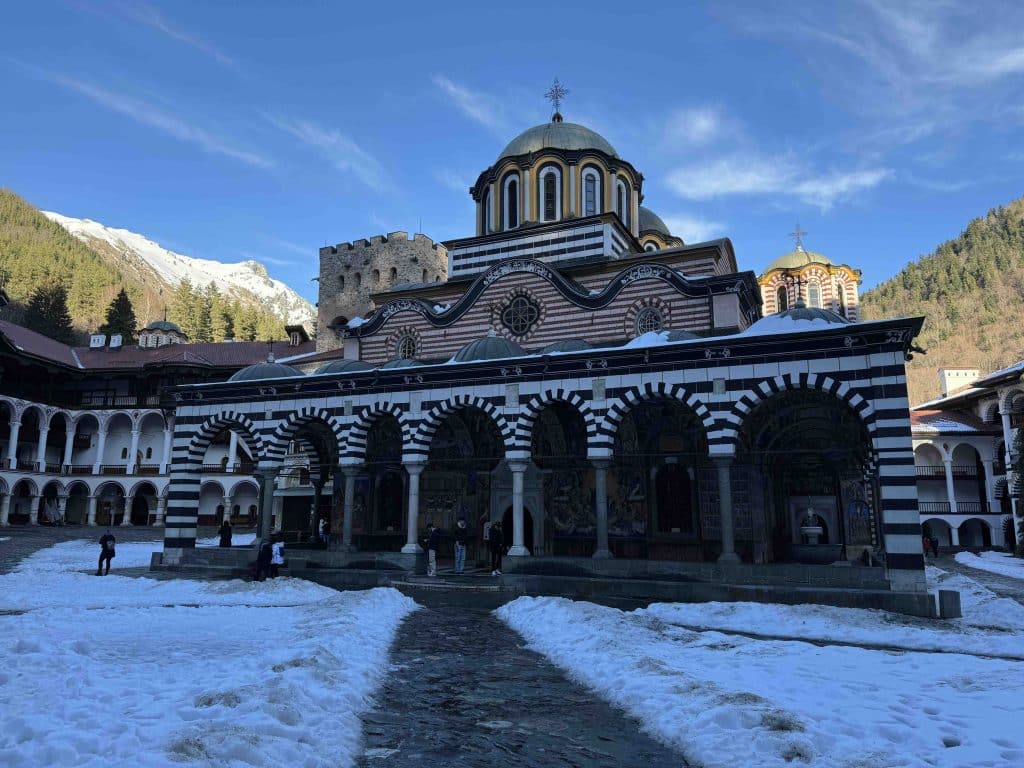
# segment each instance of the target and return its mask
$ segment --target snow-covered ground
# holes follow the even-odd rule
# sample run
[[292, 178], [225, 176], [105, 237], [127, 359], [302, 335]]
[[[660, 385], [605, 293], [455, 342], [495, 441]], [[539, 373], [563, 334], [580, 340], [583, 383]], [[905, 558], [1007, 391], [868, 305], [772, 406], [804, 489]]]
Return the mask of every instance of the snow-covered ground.
[[955, 556], [956, 561], [966, 566], [1013, 578], [1024, 580], [1024, 559], [1015, 557], [1009, 553], [989, 551], [984, 551], [978, 554], [967, 552], [958, 552]]
[[401, 620], [416, 607], [413, 601], [390, 589], [340, 593], [302, 580], [283, 578], [264, 582], [160, 580], [116, 576], [117, 568], [146, 565], [160, 542], [120, 543], [111, 576], [93, 576], [98, 546], [92, 542], [68, 542], [37, 552], [12, 573], [0, 576], [0, 610], [24, 610], [22, 614], [0, 616], [0, 694], [5, 720], [0, 732], [0, 766], [180, 766], [184, 764], [267, 766], [351, 766], [360, 738], [359, 716], [385, 669], [389, 645]]
[[[500, 608], [497, 614], [524, 636], [530, 645], [605, 698], [637, 717], [653, 735], [683, 751], [690, 761], [706, 766], [782, 766], [801, 763], [816, 766], [945, 766], [965, 768], [1024, 764], [1024, 731], [1019, 726], [1019, 691], [1024, 684], [1024, 661], [976, 657], [972, 652], [1024, 658], [1024, 609], [972, 583], [962, 621], [927, 622], [883, 612], [815, 606], [778, 606], [746, 603], [658, 604], [631, 612], [557, 598], [521, 598]], [[815, 641], [757, 639], [716, 631], [692, 631], [689, 626], [805, 638]], [[931, 577], [954, 589], [969, 580], [932, 571]], [[849, 644], [886, 645], [888, 650], [857, 647]]]

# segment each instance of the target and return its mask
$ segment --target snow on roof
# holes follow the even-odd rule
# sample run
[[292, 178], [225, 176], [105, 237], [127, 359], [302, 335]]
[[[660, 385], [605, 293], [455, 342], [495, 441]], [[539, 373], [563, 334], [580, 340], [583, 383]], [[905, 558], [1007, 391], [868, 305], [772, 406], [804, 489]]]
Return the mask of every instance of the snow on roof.
[[994, 427], [983, 423], [971, 414], [960, 412], [950, 412], [938, 410], [916, 410], [910, 412], [911, 429], [913, 433], [925, 433], [940, 434], [987, 433], [996, 431]]

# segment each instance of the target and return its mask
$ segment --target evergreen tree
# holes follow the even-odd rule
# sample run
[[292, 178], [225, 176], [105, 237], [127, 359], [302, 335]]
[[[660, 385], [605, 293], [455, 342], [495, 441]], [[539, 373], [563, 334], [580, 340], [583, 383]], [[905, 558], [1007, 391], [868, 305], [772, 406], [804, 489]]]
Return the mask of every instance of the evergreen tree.
[[74, 334], [67, 302], [67, 290], [62, 284], [38, 287], [31, 297], [25, 310], [24, 323], [26, 327], [66, 344], [73, 344]]
[[190, 341], [196, 341], [197, 324], [197, 298], [191, 282], [186, 278], [174, 289], [169, 308], [169, 319], [178, 325]]
[[124, 288], [123, 287], [108, 308], [106, 314], [106, 322], [99, 328], [99, 332], [109, 336], [118, 334], [122, 335], [124, 344], [130, 344], [134, 342], [138, 323], [134, 311], [132, 304]]

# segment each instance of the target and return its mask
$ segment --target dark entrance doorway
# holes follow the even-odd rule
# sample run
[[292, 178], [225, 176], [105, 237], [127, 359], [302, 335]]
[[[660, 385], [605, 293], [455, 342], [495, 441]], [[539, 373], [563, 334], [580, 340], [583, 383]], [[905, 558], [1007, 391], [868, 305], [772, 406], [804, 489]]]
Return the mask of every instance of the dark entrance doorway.
[[656, 477], [656, 491], [657, 529], [658, 533], [677, 534], [693, 534], [693, 498], [691, 481], [687, 469], [678, 464], [666, 464], [658, 470]]
[[[505, 512], [502, 521], [502, 525], [504, 545], [506, 551], [512, 546], [513, 540], [513, 515], [512, 508], [510, 505]], [[534, 542], [533, 522], [531, 512], [524, 507], [524, 545], [531, 555], [533, 554]]]
[[136, 495], [133, 500], [132, 507], [130, 513], [130, 522], [134, 525], [144, 526], [149, 524], [149, 504], [147, 498], [141, 495]]

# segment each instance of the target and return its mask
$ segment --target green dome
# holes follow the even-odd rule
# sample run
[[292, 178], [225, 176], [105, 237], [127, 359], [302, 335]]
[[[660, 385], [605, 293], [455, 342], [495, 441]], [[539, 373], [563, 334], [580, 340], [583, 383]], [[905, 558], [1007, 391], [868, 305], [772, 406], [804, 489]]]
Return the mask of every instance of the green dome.
[[546, 345], [538, 351], [543, 354], [555, 352], [573, 352], [582, 351], [593, 348], [593, 345], [584, 339], [565, 339]]
[[340, 373], [349, 373], [372, 370], [372, 366], [360, 360], [346, 359], [340, 359], [328, 362], [316, 369], [315, 374]]
[[418, 366], [423, 364], [419, 360], [408, 358], [397, 358], [389, 361], [380, 366], [381, 369], [397, 369]]
[[811, 264], [834, 265], [833, 261], [824, 255], [799, 248], [796, 250], [788, 253], [776, 259], [767, 266], [765, 273], [777, 269], [797, 269]]
[[299, 370], [291, 366], [275, 362], [270, 356], [267, 361], [248, 366], [238, 371], [227, 380], [233, 382], [253, 381], [267, 379], [275, 379], [297, 377], [305, 375]]
[[525, 131], [511, 141], [499, 155], [498, 160], [548, 149], [581, 150], [592, 149], [613, 157], [618, 157], [617, 153], [607, 140], [592, 130], [581, 125], [563, 122], [559, 120], [533, 127]]
[[458, 351], [452, 359], [453, 362], [460, 362], [492, 360], [525, 356], [527, 353], [516, 343], [499, 335], [494, 334], [469, 342]]
[[652, 211], [644, 206], [639, 206], [639, 231], [642, 235], [644, 232], [653, 231], [659, 233], [667, 237], [673, 237], [667, 226], [661, 218]]
[[151, 323], [142, 330], [147, 331], [155, 331], [174, 332], [179, 334], [183, 334], [181, 328], [176, 324], [172, 322], [164, 320], [159, 320]]

